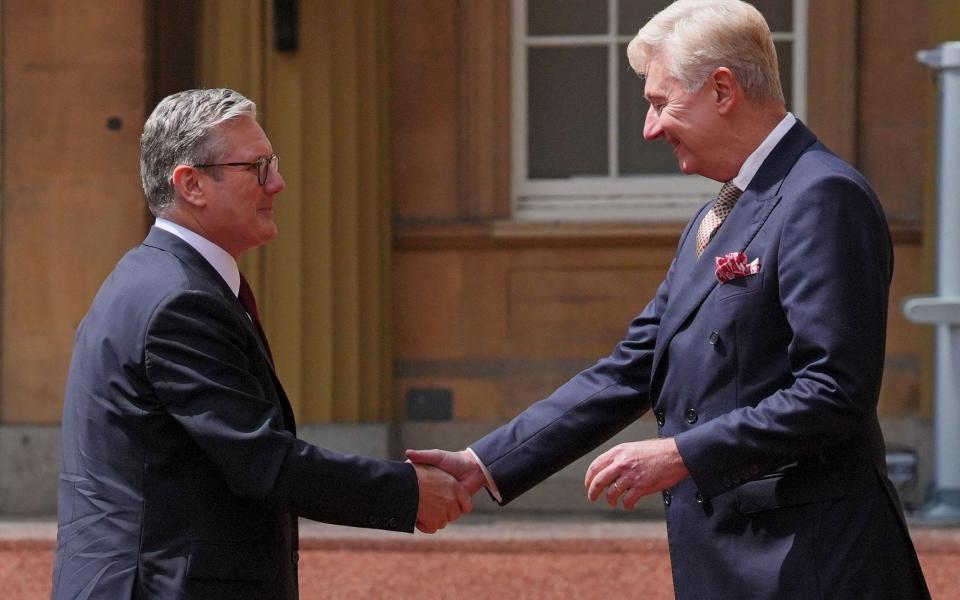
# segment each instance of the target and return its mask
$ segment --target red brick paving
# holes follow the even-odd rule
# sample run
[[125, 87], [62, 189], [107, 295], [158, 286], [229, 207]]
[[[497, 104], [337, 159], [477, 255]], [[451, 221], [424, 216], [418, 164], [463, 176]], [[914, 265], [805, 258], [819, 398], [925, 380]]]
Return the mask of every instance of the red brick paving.
[[[411, 536], [304, 523], [302, 530], [300, 581], [302, 599], [478, 599], [538, 599], [643, 598], [654, 600], [673, 598], [669, 564], [662, 524], [629, 522], [554, 522], [541, 520], [482, 522], [478, 525], [456, 524], [435, 536]], [[52, 523], [22, 532], [0, 525], [0, 597], [19, 600], [49, 599], [52, 561]], [[960, 600], [960, 529], [913, 529], [913, 535], [921, 556], [921, 563], [935, 600]]]

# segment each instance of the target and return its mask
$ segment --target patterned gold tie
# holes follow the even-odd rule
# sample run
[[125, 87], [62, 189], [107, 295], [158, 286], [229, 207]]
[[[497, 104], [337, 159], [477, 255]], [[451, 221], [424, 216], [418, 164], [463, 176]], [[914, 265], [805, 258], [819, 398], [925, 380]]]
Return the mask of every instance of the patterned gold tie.
[[736, 202], [742, 193], [731, 181], [724, 183], [713, 205], [699, 226], [696, 242], [696, 251], [698, 257], [702, 255], [704, 249], [720, 226], [732, 210]]

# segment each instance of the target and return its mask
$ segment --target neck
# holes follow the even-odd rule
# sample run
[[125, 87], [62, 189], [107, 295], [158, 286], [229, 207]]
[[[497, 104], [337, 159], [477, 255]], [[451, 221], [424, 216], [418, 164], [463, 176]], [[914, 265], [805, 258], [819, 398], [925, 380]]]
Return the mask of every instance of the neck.
[[228, 248], [219, 240], [215, 236], [210, 234], [197, 217], [194, 211], [187, 207], [182, 206], [177, 203], [161, 217], [193, 232], [228, 252], [236, 262], [240, 260], [240, 254]]
[[192, 212], [175, 203], [168, 211], [160, 216], [163, 218], [185, 228], [190, 230], [206, 239], [210, 240], [210, 238], [200, 222]]
[[737, 175], [745, 161], [757, 148], [786, 115], [785, 107], [779, 103], [771, 103], [764, 105], [752, 105], [737, 114], [731, 122], [731, 138], [727, 143], [726, 150], [727, 160], [720, 181], [728, 181]]

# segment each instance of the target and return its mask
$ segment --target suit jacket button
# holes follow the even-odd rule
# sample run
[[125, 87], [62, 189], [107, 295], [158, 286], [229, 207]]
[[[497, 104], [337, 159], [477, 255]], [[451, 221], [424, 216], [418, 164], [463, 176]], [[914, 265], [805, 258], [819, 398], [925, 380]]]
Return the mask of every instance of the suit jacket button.
[[394, 528], [394, 530], [397, 526], [397, 519], [393, 517], [390, 517], [388, 523], [389, 527]]
[[665, 420], [664, 411], [661, 409], [656, 409], [654, 412], [658, 425], [661, 427], [665, 424]]
[[698, 420], [698, 416], [697, 411], [691, 408], [686, 410], [685, 415], [686, 421], [690, 424], [694, 424]]
[[702, 504], [703, 504], [705, 500], [702, 494], [703, 493], [697, 492], [696, 495], [696, 499], [697, 503]]
[[663, 493], [663, 497], [664, 505], [668, 508], [671, 504], [672, 500], [672, 496], [670, 492], [668, 491], [664, 491]]
[[714, 331], [710, 333], [709, 338], [709, 343], [712, 345], [716, 345], [719, 341], [720, 337], [718, 331]]

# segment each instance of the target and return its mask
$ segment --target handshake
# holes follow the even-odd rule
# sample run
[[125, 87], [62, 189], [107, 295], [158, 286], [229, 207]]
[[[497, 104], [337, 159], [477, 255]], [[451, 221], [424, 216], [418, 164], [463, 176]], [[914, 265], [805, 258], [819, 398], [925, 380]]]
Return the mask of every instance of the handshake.
[[[671, 487], [689, 475], [673, 438], [663, 438], [620, 444], [598, 456], [587, 469], [584, 482], [588, 498], [593, 502], [605, 493], [607, 502], [614, 509], [620, 502], [625, 509], [632, 510], [642, 497]], [[416, 470], [420, 493], [416, 528], [425, 533], [433, 533], [472, 510], [472, 497], [481, 488], [489, 484], [495, 486], [495, 482], [488, 481], [483, 468], [471, 450], [452, 452], [435, 450], [408, 450], [405, 454]]]
[[407, 450], [405, 454], [416, 470], [419, 488], [419, 501], [416, 526], [419, 531], [426, 533], [434, 533], [459, 517], [472, 511], [472, 497], [487, 482], [479, 464], [469, 451], [451, 452], [440, 450]]

